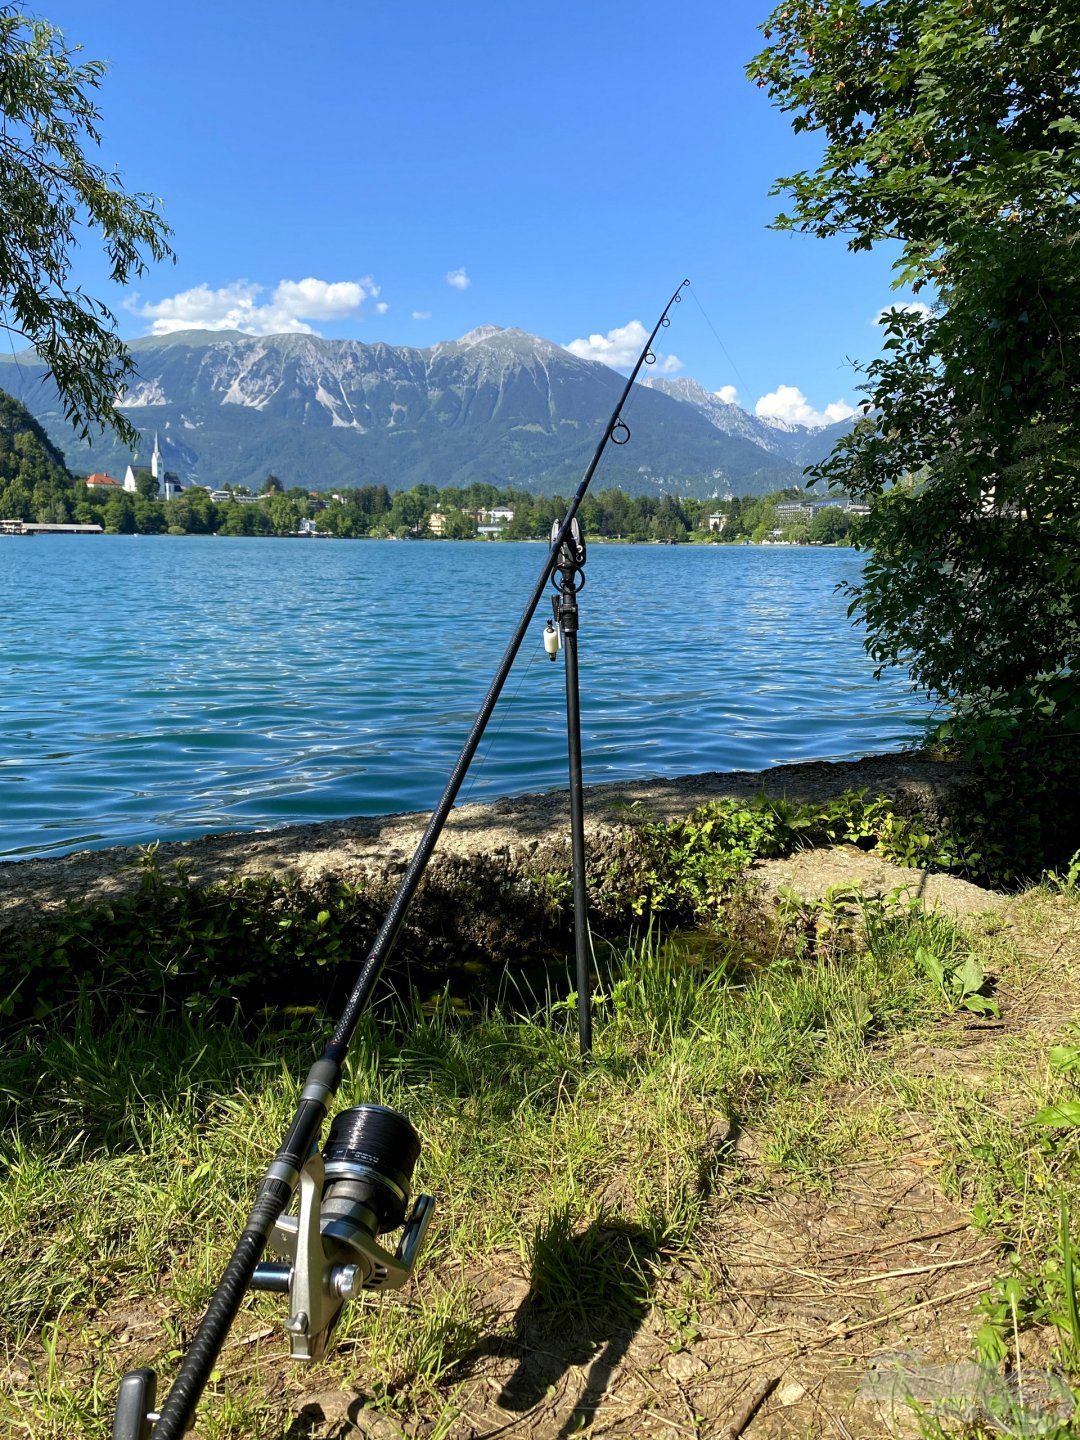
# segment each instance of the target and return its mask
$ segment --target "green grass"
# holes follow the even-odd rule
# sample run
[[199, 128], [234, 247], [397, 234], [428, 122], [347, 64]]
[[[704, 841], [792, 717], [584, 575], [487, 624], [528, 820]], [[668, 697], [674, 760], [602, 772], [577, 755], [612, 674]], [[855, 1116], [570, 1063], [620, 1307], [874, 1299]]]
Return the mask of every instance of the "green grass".
[[[918, 909], [890, 910], [869, 908], [864, 938], [841, 932], [813, 947], [761, 925], [751, 941], [718, 930], [662, 944], [654, 934], [605, 957], [596, 1010], [596, 1063], [583, 1073], [577, 1061], [573, 996], [518, 1013], [504, 1005], [464, 1013], [459, 1002], [407, 1003], [366, 1018], [338, 1103], [378, 1101], [407, 1112], [425, 1139], [416, 1183], [438, 1195], [439, 1207], [417, 1285], [384, 1303], [350, 1306], [326, 1372], [403, 1416], [422, 1416], [437, 1432], [452, 1422], [454, 1368], [479, 1347], [495, 1344], [483, 1274], [495, 1262], [529, 1276], [535, 1312], [556, 1329], [591, 1324], [598, 1309], [634, 1315], [648, 1305], [657, 1274], [677, 1256], [691, 1254], [706, 1207], [741, 1184], [725, 1150], [705, 1143], [711, 1127], [724, 1117], [764, 1133], [768, 1160], [808, 1183], [824, 1183], [835, 1152], [888, 1140], [887, 1116], [871, 1105], [839, 1127], [824, 1098], [832, 1087], [879, 1092], [890, 1035], [939, 1023], [949, 1003], [917, 955], [928, 949], [950, 963], [971, 948], [957, 928]], [[323, 1017], [278, 1017], [256, 1029], [192, 1016], [127, 1015], [102, 1028], [88, 1006], [68, 1030], [30, 1026], [9, 1042], [0, 1058], [0, 1098], [9, 1113], [0, 1146], [0, 1337], [21, 1378], [0, 1401], [0, 1430], [41, 1440], [68, 1435], [106, 1436], [117, 1376], [137, 1363], [154, 1363], [168, 1377], [219, 1272], [266, 1160], [290, 1115]], [[276, 1340], [271, 1363], [252, 1352], [228, 1352], [200, 1416], [206, 1436], [278, 1436], [287, 1407]], [[279, 1299], [251, 1299], [236, 1334], [281, 1322]], [[131, 1316], [132, 1344], [115, 1344], [116, 1317]]]

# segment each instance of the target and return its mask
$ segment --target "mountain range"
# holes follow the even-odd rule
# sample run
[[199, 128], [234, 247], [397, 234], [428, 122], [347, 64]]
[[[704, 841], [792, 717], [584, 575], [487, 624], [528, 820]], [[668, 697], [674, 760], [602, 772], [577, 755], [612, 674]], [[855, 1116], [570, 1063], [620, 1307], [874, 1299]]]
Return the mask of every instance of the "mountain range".
[[[158, 433], [167, 469], [196, 484], [259, 486], [267, 474], [315, 490], [384, 482], [393, 491], [425, 482], [441, 487], [481, 481], [548, 494], [568, 492], [576, 485], [625, 381], [616, 371], [518, 329], [483, 326], [460, 338], [422, 349], [293, 334], [258, 337], [236, 332], [186, 331], [136, 340], [130, 345], [137, 371], [119, 405], [144, 438], [144, 460]], [[626, 447], [610, 447], [597, 478], [601, 487], [619, 486], [630, 494], [758, 494], [802, 482], [803, 468], [826, 455], [848, 422], [821, 429], [771, 424], [721, 400], [691, 378], [647, 378], [635, 388], [624, 413], [633, 435]], [[117, 474], [132, 457], [108, 434], [87, 446], [67, 426], [48, 373], [31, 351], [0, 359], [0, 386], [25, 404], [79, 475], [98, 469]]]

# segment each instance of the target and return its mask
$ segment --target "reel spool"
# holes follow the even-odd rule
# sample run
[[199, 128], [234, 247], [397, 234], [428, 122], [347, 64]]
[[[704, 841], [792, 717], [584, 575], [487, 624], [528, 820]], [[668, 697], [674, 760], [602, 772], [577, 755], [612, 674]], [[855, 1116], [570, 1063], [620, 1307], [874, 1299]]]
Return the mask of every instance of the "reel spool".
[[[288, 1295], [288, 1316], [284, 1323], [293, 1360], [320, 1360], [344, 1303], [366, 1291], [402, 1288], [411, 1276], [436, 1204], [430, 1195], [420, 1194], [409, 1212], [412, 1174], [421, 1150], [421, 1139], [405, 1115], [376, 1104], [341, 1111], [333, 1120], [322, 1155], [312, 1152], [299, 1178], [299, 1214], [282, 1216], [274, 1225], [267, 1246], [286, 1263], [263, 1262], [254, 1269], [252, 1289]], [[395, 1252], [391, 1253], [378, 1243], [378, 1237], [404, 1226]]]

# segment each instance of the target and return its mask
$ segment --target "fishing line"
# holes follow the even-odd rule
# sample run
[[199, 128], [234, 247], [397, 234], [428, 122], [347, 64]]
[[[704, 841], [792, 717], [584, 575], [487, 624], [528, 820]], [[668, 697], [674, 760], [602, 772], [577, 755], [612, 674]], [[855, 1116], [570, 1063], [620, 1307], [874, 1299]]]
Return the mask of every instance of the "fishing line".
[[690, 292], [701, 313], [719, 346], [743, 388], [744, 393], [749, 393], [748, 385], [705, 309], [694, 288], [690, 286]]

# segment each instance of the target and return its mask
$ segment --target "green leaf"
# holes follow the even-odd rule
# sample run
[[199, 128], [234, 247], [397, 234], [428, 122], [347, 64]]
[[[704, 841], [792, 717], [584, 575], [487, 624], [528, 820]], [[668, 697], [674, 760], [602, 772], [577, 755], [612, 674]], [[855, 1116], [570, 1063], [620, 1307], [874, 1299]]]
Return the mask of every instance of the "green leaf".
[[937, 956], [921, 945], [916, 951], [915, 959], [917, 964], [940, 986], [944, 989], [945, 977], [945, 971], [942, 963]]
[[998, 1004], [991, 998], [976, 994], [966, 996], [962, 1002], [962, 1007], [973, 1013], [987, 1015], [997, 1018], [1000, 1013]]
[[1058, 1045], [1051, 1047], [1049, 1054], [1049, 1065], [1054, 1072], [1060, 1074], [1068, 1074], [1080, 1068], [1080, 1046], [1070, 1045]]
[[1038, 1112], [1034, 1118], [1034, 1123], [1048, 1128], [1071, 1128], [1080, 1127], [1080, 1100], [1066, 1100], [1056, 1104], [1048, 1106]]

